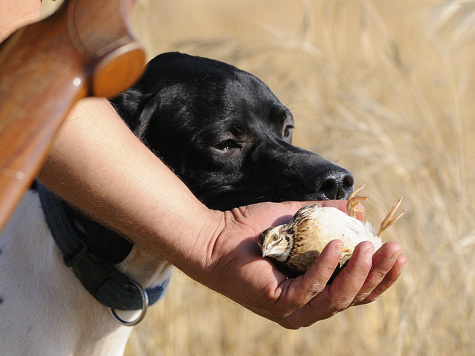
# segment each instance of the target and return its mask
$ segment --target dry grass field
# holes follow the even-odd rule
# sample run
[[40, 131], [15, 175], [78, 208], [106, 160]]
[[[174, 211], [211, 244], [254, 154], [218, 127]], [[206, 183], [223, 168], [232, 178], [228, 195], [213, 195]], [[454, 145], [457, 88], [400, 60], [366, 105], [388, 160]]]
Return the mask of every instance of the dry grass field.
[[271, 0], [253, 1], [139, 0], [134, 12], [133, 25], [138, 36], [146, 46], [150, 57], [161, 52], [177, 50], [229, 62], [260, 77], [293, 112], [296, 120], [294, 144], [319, 153], [345, 167], [355, 175], [357, 185], [366, 184], [371, 199], [366, 205], [368, 219], [377, 225], [394, 201], [403, 194], [407, 214], [384, 238], [401, 242], [409, 260], [406, 269], [395, 286], [371, 305], [350, 309], [314, 326], [296, 331], [286, 330], [253, 314], [190, 280], [178, 271], [174, 275], [169, 292], [132, 334], [126, 355], [257, 355], [261, 356], [326, 355], [473, 355], [475, 351], [475, 222], [475, 4], [474, 0], [401, 0], [397, 1], [371, 0]]

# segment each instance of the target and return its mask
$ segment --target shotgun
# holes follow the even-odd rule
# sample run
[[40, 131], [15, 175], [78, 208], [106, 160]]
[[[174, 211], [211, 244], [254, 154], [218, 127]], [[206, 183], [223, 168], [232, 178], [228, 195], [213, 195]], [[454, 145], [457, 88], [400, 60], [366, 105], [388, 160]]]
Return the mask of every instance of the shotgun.
[[19, 29], [0, 44], [0, 232], [5, 225], [22, 196], [37, 174], [58, 131], [68, 112], [78, 100], [87, 96], [114, 97], [132, 85], [143, 73], [145, 61], [145, 52], [129, 30], [128, 15], [135, 0], [65, 0], [58, 10], [46, 19]]

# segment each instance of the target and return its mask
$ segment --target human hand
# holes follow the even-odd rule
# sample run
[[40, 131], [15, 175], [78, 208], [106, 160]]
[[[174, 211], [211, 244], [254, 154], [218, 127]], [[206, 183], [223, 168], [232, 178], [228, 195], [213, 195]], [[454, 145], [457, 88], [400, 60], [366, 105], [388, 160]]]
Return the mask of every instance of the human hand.
[[[343, 246], [339, 240], [332, 241], [323, 251], [316, 263], [304, 274], [294, 279], [290, 279], [274, 267], [271, 262], [261, 257], [256, 241], [259, 234], [269, 226], [283, 223], [289, 220], [300, 207], [309, 203], [299, 202], [288, 202], [284, 203], [264, 203], [238, 208], [224, 214], [224, 226], [208, 246], [208, 255], [205, 275], [191, 276], [209, 287], [223, 294], [258, 314], [276, 322], [285, 327], [294, 329], [311, 325], [351, 306], [371, 302], [392, 286], [397, 279], [407, 259], [401, 252], [401, 246], [394, 242], [385, 243], [373, 256], [373, 245], [369, 242], [363, 242], [357, 246], [349, 263], [334, 280], [331, 285], [326, 285], [339, 261]], [[324, 206], [334, 206], [346, 212], [346, 201], [326, 201], [320, 203]], [[364, 213], [360, 212], [358, 218], [362, 219]], [[277, 216], [281, 217], [276, 221]]]

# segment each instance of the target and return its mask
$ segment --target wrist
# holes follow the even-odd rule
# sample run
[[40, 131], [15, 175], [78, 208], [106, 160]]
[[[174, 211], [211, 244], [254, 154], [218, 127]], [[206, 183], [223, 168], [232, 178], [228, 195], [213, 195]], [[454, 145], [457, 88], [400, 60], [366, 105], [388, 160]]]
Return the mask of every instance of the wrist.
[[205, 208], [203, 212], [193, 215], [191, 219], [194, 220], [196, 229], [188, 231], [189, 236], [183, 237], [183, 246], [175, 246], [171, 249], [171, 253], [177, 254], [168, 260], [179, 269], [192, 278], [206, 285], [210, 275], [216, 262], [220, 257], [216, 248], [217, 243], [225, 228], [229, 212], [224, 212]]

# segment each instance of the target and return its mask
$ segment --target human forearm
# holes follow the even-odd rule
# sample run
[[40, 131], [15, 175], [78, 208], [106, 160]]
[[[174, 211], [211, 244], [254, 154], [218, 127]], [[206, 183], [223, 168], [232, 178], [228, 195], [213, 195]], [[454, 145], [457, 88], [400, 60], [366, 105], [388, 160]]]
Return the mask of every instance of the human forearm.
[[210, 221], [214, 224], [218, 224], [222, 214], [209, 210], [197, 200], [183, 183], [133, 135], [117, 115], [109, 103], [104, 99], [88, 99], [82, 101], [73, 109], [59, 135], [39, 176], [43, 183], [71, 203], [108, 226], [122, 233], [137, 243], [148, 246], [174, 263], [179, 263], [188, 253], [189, 263], [198, 263], [193, 258], [205, 253], [196, 249], [204, 248], [189, 237], [200, 235], [200, 231], [206, 228], [206, 222]]

